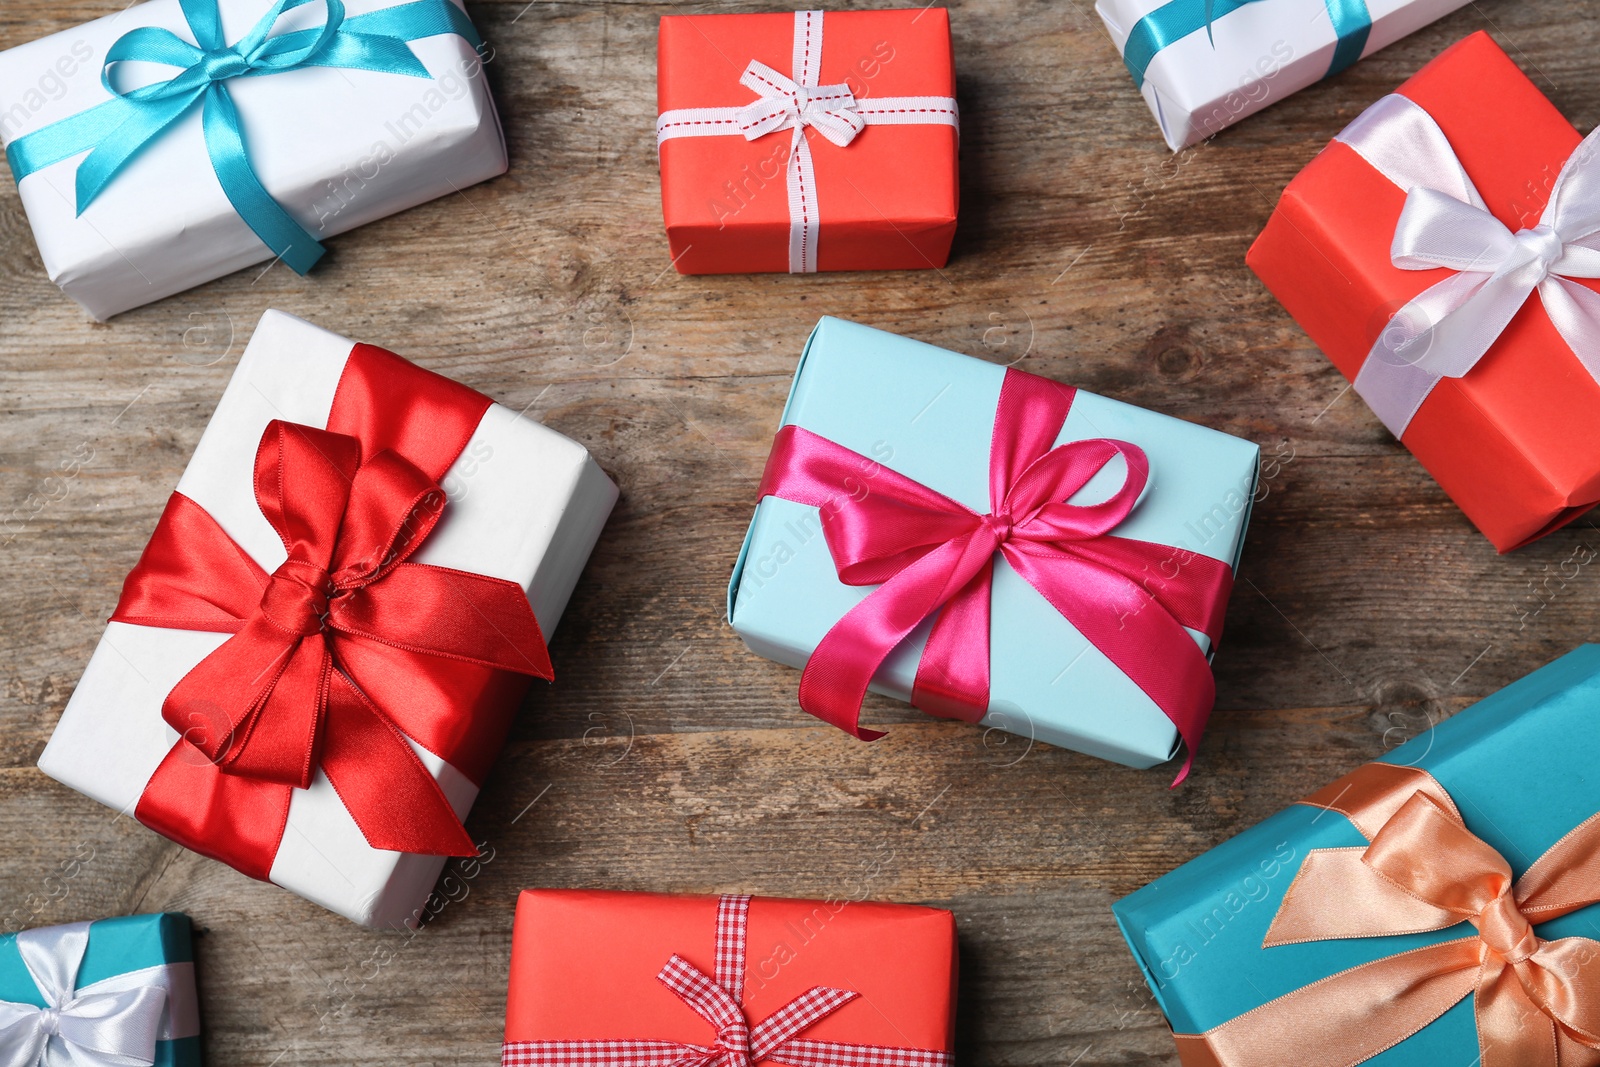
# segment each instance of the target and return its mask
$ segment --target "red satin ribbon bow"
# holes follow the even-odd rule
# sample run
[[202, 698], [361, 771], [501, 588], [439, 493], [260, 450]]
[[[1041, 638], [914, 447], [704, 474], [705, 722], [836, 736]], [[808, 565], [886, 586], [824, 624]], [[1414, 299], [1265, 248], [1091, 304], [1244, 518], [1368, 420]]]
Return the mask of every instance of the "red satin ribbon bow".
[[1177, 1036], [1184, 1067], [1261, 1067], [1282, 1062], [1285, 1036], [1293, 1034], [1294, 1062], [1305, 1067], [1350, 1067], [1404, 1041], [1469, 995], [1473, 997], [1482, 1067], [1593, 1067], [1600, 1064], [1600, 942], [1578, 936], [1545, 941], [1533, 929], [1539, 924], [1600, 902], [1600, 815], [1591, 816], [1540, 856], [1518, 880], [1500, 853], [1469, 830], [1447, 792], [1429, 773], [1415, 768], [1373, 762], [1325, 788], [1302, 803], [1344, 813], [1370, 843], [1364, 847], [1312, 850], [1292, 883], [1266, 937], [1266, 947], [1329, 939], [1381, 937], [1440, 930], [1466, 922], [1477, 928], [1471, 935], [1376, 959], [1294, 991], [1202, 1034]]
[[[985, 515], [816, 434], [792, 425], [778, 431], [759, 493], [820, 508], [823, 532], [843, 584], [879, 586], [838, 621], [813, 651], [801, 678], [799, 698], [802, 709], [867, 741], [883, 735], [860, 725], [860, 708], [872, 678], [888, 655], [930, 616], [938, 613], [917, 670], [911, 703], [931, 714], [976, 722], [988, 712], [991, 583], [997, 553], [1105, 656], [1134, 681], [1176, 725], [1188, 752], [1177, 782], [1186, 777], [1216, 693], [1209, 663], [1185, 626], [1218, 641], [1233, 577], [1228, 564], [1179, 548], [1109, 535], [1133, 509], [1149, 477], [1148, 459], [1137, 445], [1105, 438], [1055, 444], [1076, 394], [1072, 387], [1009, 369], [1000, 392], [990, 450], [990, 511]], [[1069, 499], [1118, 454], [1126, 463], [1125, 482], [1108, 500], [1092, 505], [1069, 504]]]
[[[503, 703], [507, 687], [492, 680], [505, 673], [549, 679], [553, 673], [542, 635], [522, 587], [511, 581], [409, 561], [442, 516], [447, 497], [434, 478], [393, 448], [421, 435], [418, 458], [436, 470], [450, 466], [488, 400], [404, 364], [448, 411], [440, 427], [393, 419], [361, 436], [273, 420], [255, 454], [254, 489], [261, 512], [281, 538], [288, 557], [269, 575], [192, 499], [175, 492], [112, 617], [114, 621], [233, 634], [167, 693], [162, 717], [182, 735], [147, 786], [136, 811], [141, 822], [261, 879], [269, 873], [293, 790], [309, 788], [320, 767], [374, 849], [468, 856], [476, 850], [436, 781], [411, 746], [408, 734], [446, 758], [485, 744], [459, 739], [475, 728], [457, 722], [476, 702]], [[391, 372], [399, 357], [357, 347], [341, 383], [333, 422], [363, 401], [381, 400], [382, 383], [358, 380]]]
[[859, 996], [853, 991], [816, 985], [763, 1020], [750, 1025], [742, 1007], [750, 896], [726, 894], [718, 899], [715, 979], [675, 953], [656, 978], [712, 1027], [717, 1037], [710, 1047], [670, 1041], [637, 1039], [555, 1040], [508, 1042], [502, 1046], [502, 1067], [749, 1067], [769, 1059], [793, 1067], [951, 1067], [954, 1055], [944, 1051], [809, 1040], [797, 1036]]

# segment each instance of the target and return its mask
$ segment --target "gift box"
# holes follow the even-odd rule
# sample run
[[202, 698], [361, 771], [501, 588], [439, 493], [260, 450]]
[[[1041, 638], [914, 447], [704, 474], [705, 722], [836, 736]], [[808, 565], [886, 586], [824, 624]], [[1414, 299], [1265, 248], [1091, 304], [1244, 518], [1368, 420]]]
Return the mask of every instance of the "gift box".
[[1571, 521], [1600, 500], [1600, 296], [1600, 252], [1594, 251], [1600, 220], [1600, 139], [1581, 137], [1488, 36], [1479, 32], [1454, 45], [1363, 114], [1291, 181], [1246, 261], [1379, 417], [1502, 553], [1528, 543]]
[[1594, 980], [1600, 957], [1595, 935], [1600, 882], [1593, 859], [1600, 847], [1600, 784], [1595, 777], [1600, 741], [1591, 723], [1600, 692], [1600, 646], [1587, 645], [1557, 660], [1114, 904], [1114, 912], [1189, 1067], [1265, 1067], [1290, 1061], [1315, 1067], [1430, 1065], [1481, 1062], [1485, 1066], [1594, 1063], [1594, 1021], [1600, 1011]]
[[1466, 0], [1204, 0], [1097, 0], [1096, 8], [1173, 152], [1208, 138], [1240, 119], [1340, 71], [1465, 4]]
[[458, 0], [346, 0], [341, 9], [308, 0], [152, 0], [0, 53], [0, 135], [46, 270], [52, 280], [98, 320], [277, 257], [302, 274], [321, 256], [321, 240], [505, 172], [504, 141], [481, 67], [493, 54], [480, 41]]
[[938, 7], [906, 10], [669, 16], [661, 18], [658, 47], [658, 139], [664, 219], [675, 267], [684, 274], [743, 272], [938, 268], [946, 264], [958, 209], [958, 113], [947, 11]]
[[281, 312], [267, 312], [258, 326], [39, 763], [47, 774], [189, 847], [370, 926], [414, 925], [446, 857], [476, 851], [461, 823], [533, 678], [552, 675], [544, 639], [555, 627], [618, 493], [582, 446], [464, 387], [372, 346], [356, 344]]
[[9, 1064], [151, 1064], [155, 1067], [200, 1067], [199, 1013], [188, 917], [169, 913], [121, 917], [36, 929], [0, 937], [0, 1045]]
[[507, 1067], [594, 1063], [675, 1064], [732, 1062], [799, 1067], [944, 1067], [953, 1063], [957, 953], [954, 917], [942, 909], [845, 899], [797, 900], [729, 895], [714, 897], [578, 890], [526, 890], [520, 896], [515, 917], [503, 1063]]
[[1192, 755], [1215, 694], [1208, 660], [1218, 638], [1255, 488], [1259, 449], [1250, 442], [1007, 368], [855, 324], [824, 317], [806, 344], [759, 493], [759, 502], [730, 581], [728, 617], [752, 652], [804, 670], [799, 693], [801, 707], [868, 740], [879, 735], [858, 725], [860, 701], [868, 688], [942, 716], [959, 718], [1141, 768], [1166, 761], [1185, 740]]

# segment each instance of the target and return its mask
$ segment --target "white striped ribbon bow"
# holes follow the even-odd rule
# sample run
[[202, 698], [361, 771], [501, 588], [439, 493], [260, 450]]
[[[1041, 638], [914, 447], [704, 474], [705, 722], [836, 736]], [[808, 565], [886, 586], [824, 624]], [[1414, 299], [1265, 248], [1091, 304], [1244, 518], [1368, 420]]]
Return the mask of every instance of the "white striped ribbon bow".
[[858, 997], [857, 992], [822, 986], [813, 987], [755, 1025], [748, 1023], [742, 1006], [750, 896], [723, 895], [718, 901], [714, 979], [675, 953], [656, 977], [715, 1030], [715, 1042], [709, 1047], [663, 1040], [605, 1039], [507, 1042], [503, 1047], [502, 1067], [750, 1067], [767, 1059], [798, 1067], [951, 1067], [954, 1055], [943, 1051], [809, 1040], [797, 1035]]
[[741, 136], [751, 141], [788, 128], [793, 130], [786, 171], [790, 225], [789, 272], [816, 272], [820, 217], [813, 161], [805, 129], [810, 126], [835, 145], [846, 148], [866, 125], [947, 125], [959, 129], [959, 115], [955, 99], [937, 96], [889, 97], [858, 100], [847, 84], [819, 86], [824, 14], [821, 10], [795, 11], [792, 78], [752, 59], [739, 83], [757, 93], [757, 99], [742, 107], [674, 109], [659, 114], [657, 125], [658, 147], [667, 140], [684, 137]]

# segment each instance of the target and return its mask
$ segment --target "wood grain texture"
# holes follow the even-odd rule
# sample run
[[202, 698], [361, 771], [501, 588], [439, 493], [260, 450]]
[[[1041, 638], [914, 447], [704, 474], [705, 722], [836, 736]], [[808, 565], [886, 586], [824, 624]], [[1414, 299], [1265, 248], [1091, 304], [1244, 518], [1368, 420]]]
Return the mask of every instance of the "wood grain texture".
[[[883, 897], [953, 907], [963, 939], [959, 1056], [962, 1065], [1175, 1064], [1163, 1024], [1110, 922], [1109, 902], [1593, 635], [1600, 570], [1562, 580], [1561, 561], [1600, 546], [1600, 520], [1585, 519], [1525, 551], [1499, 559], [1243, 266], [1243, 255], [1285, 183], [1349, 118], [1464, 33], [1487, 27], [1584, 132], [1600, 120], [1600, 0], [1484, 0], [1177, 157], [1168, 154], [1087, 0], [957, 0], [953, 5], [962, 125], [963, 216], [949, 268], [904, 274], [681, 278], [667, 267], [653, 145], [655, 24], [663, 13], [761, 9], [761, 4], [469, 2], [496, 55], [488, 69], [513, 159], [509, 175], [340, 237], [311, 277], [253, 269], [96, 326], [48, 283], [14, 192], [0, 199], [0, 683], [0, 928], [179, 908], [196, 919], [208, 1060], [214, 1067], [497, 1063], [514, 896], [525, 885]], [[590, 446], [625, 494], [552, 645], [560, 680], [532, 697], [468, 824], [494, 858], [455, 875], [449, 904], [416, 935], [377, 935], [179, 848], [53, 783], [33, 765], [260, 312], [272, 306], [390, 348], [497, 397]], [[1135, 772], [871, 700], [868, 718], [895, 724], [884, 742], [860, 746], [795, 709], [796, 673], [750, 656], [721, 621], [723, 589], [800, 345], [819, 313], [838, 314], [1256, 439], [1270, 460], [1218, 660], [1219, 705], [1194, 779], [1168, 792], [1167, 771]], [[123, 0], [13, 0], [0, 8], [0, 48], [118, 10]], [[63, 458], [88, 455], [80, 475], [57, 481]]]

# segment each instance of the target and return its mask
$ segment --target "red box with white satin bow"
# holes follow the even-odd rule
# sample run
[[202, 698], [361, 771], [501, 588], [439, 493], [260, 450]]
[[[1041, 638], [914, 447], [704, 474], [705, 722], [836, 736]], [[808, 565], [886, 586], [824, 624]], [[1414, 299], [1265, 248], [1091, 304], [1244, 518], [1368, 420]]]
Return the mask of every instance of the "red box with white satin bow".
[[627, 1063], [642, 1067], [694, 1064], [781, 1064], [802, 1067], [951, 1067], [958, 953], [953, 914], [934, 908], [846, 899], [804, 900], [741, 896], [684, 896], [615, 891], [524, 890], [515, 913], [503, 1067]]
[[[1415, 408], [1397, 403], [1405, 422], [1399, 438], [1485, 536], [1502, 552], [1525, 545], [1577, 518], [1600, 500], [1600, 385], [1551, 316], [1551, 298], [1579, 309], [1571, 335], [1600, 350], [1600, 286], [1576, 256], [1554, 264], [1546, 287], [1530, 292], [1480, 359], [1462, 377], [1441, 377]], [[1360, 141], [1377, 104], [1293, 178], [1246, 261], [1359, 393], [1364, 372], [1400, 371], [1462, 356], [1459, 336], [1427, 332], [1408, 309], [1426, 291], [1459, 274], [1446, 267], [1404, 269], [1394, 261], [1396, 234], [1409, 195], [1348, 141]], [[1491, 215], [1503, 225], [1504, 254], [1487, 255], [1496, 242], [1483, 240], [1485, 270], [1534, 255], [1549, 238], [1536, 234], [1563, 170], [1597, 169], [1600, 153], [1594, 150], [1488, 35], [1479, 32], [1450, 47], [1399, 88], [1398, 94], [1430, 115]], [[1563, 190], [1561, 235], [1575, 243], [1596, 244], [1579, 199], [1600, 187], [1600, 177]], [[1441, 246], [1466, 232], [1458, 222], [1423, 240]], [[1425, 164], [1428, 180], [1450, 168]], [[1358, 422], [1382, 431], [1364, 412]]]
[[900, 10], [668, 16], [660, 21], [658, 49], [658, 136], [664, 219], [675, 267], [684, 274], [940, 268], [947, 262], [958, 210], [958, 119], [948, 14], [942, 7]]

